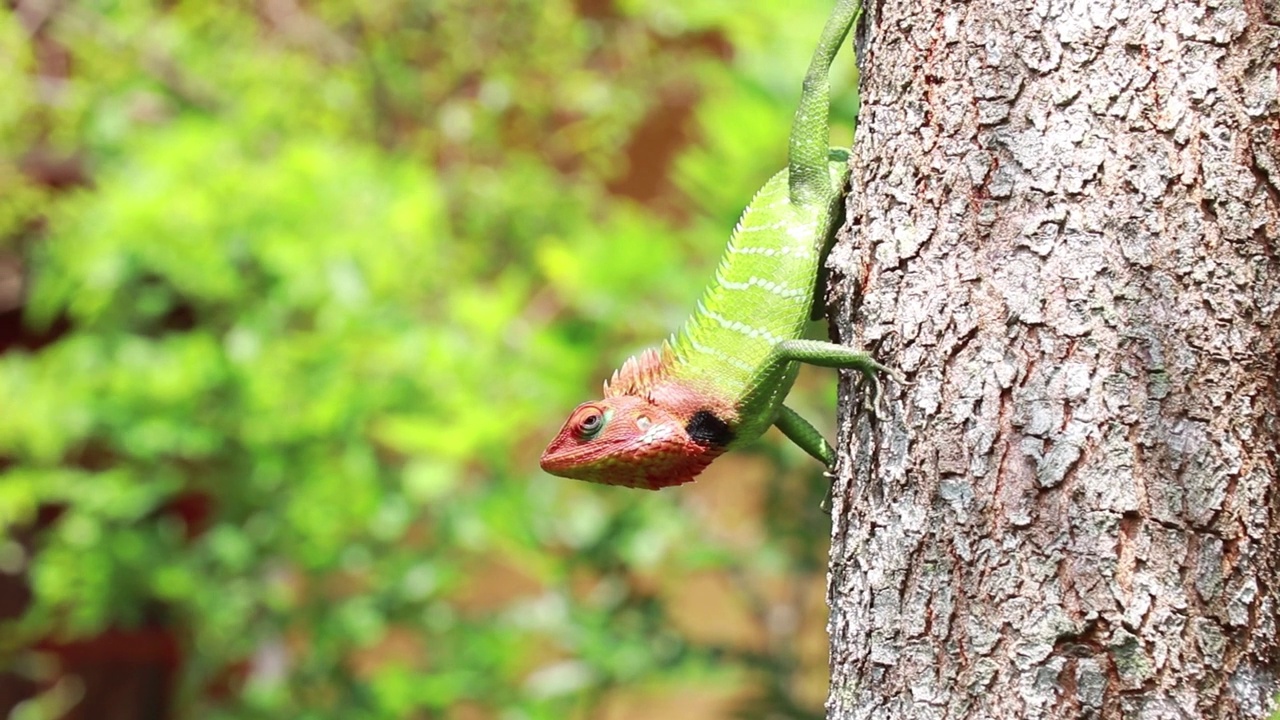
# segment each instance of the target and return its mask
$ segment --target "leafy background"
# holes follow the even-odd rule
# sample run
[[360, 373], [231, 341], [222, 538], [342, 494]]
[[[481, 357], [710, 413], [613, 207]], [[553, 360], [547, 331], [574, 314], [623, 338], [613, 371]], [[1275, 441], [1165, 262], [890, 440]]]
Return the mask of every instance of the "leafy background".
[[[0, 9], [0, 709], [9, 718], [793, 718], [820, 717], [826, 686], [824, 579], [827, 532], [820, 467], [774, 437], [718, 462], [694, 485], [658, 493], [588, 485], [543, 475], [536, 458], [561, 421], [625, 357], [663, 337], [684, 318], [746, 200], [785, 160], [785, 140], [804, 65], [830, 4], [824, 0], [537, 0], [301, 0], [12, 2]], [[799, 404], [809, 418], [830, 417], [834, 382], [827, 372], [802, 375]], [[837, 72], [834, 145], [847, 145], [856, 104], [850, 62]]]

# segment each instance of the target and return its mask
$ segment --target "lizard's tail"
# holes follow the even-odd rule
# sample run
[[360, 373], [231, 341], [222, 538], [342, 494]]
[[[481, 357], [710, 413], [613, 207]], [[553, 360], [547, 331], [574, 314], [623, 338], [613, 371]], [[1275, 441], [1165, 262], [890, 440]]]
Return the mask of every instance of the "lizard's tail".
[[828, 170], [829, 140], [829, 98], [830, 92], [829, 71], [833, 61], [861, 10], [861, 0], [839, 0], [825, 25], [804, 79], [801, 97], [792, 128], [789, 147], [789, 193], [792, 204], [806, 206], [829, 203], [837, 190], [833, 188]]

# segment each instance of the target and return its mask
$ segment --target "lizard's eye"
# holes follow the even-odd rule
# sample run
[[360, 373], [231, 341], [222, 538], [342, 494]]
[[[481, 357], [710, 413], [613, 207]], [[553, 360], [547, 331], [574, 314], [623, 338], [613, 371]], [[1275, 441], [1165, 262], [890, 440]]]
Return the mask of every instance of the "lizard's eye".
[[605, 414], [597, 407], [588, 407], [583, 409], [575, 420], [575, 434], [581, 439], [585, 440], [593, 438], [602, 430], [606, 422]]

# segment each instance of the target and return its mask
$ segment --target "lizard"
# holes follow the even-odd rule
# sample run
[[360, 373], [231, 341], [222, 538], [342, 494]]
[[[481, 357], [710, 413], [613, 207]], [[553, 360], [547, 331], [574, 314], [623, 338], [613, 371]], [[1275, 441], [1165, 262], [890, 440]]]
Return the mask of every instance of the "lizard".
[[839, 0], [824, 27], [805, 76], [789, 140], [788, 166], [768, 180], [745, 208], [711, 282], [684, 326], [666, 341], [627, 360], [604, 384], [603, 398], [581, 404], [572, 413], [541, 456], [540, 466], [550, 474], [606, 484], [654, 490], [690, 482], [720, 454], [758, 438], [772, 425], [829, 469], [834, 467], [835, 452], [823, 435], [784, 402], [802, 363], [859, 370], [870, 382], [873, 402], [879, 391], [878, 372], [899, 377], [864, 351], [838, 344], [801, 338], [808, 321], [823, 311], [816, 297], [821, 268], [841, 221], [838, 215], [850, 176], [848, 152], [829, 147], [830, 66], [860, 13], [860, 0]]

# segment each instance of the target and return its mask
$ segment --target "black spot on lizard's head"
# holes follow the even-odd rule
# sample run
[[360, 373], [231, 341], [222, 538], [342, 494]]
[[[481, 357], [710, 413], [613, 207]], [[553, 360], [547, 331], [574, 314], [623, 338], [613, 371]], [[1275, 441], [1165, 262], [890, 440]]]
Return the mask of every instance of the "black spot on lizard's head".
[[726, 447], [734, 438], [734, 433], [727, 423], [709, 410], [696, 411], [685, 426], [685, 430], [694, 442], [704, 447]]

